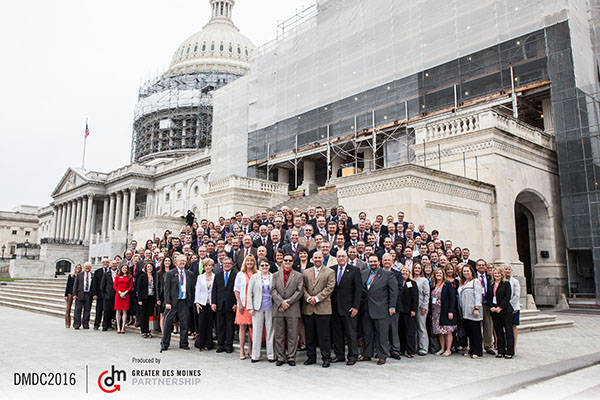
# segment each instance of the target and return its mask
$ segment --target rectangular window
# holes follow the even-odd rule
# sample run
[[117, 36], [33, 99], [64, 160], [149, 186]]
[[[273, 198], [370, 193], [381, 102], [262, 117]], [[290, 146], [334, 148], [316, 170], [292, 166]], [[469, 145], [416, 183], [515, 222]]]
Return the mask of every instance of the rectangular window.
[[17, 235], [18, 231], [16, 230], [12, 230], [12, 235]]
[[31, 232], [30, 231], [26, 231], [25, 234], [25, 236], [30, 236]]

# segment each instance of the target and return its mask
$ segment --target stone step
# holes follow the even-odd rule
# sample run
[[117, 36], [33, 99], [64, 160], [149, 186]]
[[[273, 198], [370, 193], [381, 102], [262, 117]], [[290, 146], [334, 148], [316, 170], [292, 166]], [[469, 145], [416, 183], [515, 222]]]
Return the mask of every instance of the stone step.
[[575, 324], [573, 321], [557, 320], [556, 321], [548, 322], [535, 323], [526, 325], [520, 325], [518, 328], [519, 333], [530, 332], [545, 330], [571, 327]]
[[11, 299], [19, 300], [23, 299], [24, 300], [34, 300], [41, 303], [47, 302], [50, 303], [56, 303], [60, 304], [65, 305], [64, 297], [59, 297], [52, 295], [42, 295], [36, 294], [32, 295], [20, 293], [13, 293], [0, 291], [0, 297]]
[[520, 311], [520, 316], [522, 317], [526, 317], [532, 316], [539, 315], [540, 311], [539, 309], [523, 309], [521, 310]]
[[549, 322], [556, 321], [557, 316], [553, 315], [543, 314], [542, 315], [530, 316], [521, 316], [520, 319], [520, 325], [528, 325], [545, 322]]
[[570, 297], [572, 298], [567, 298], [567, 302], [568, 302], [570, 308], [593, 309], [600, 309], [600, 306], [596, 303], [596, 299], [594, 298], [574, 298]]
[[29, 285], [2, 285], [0, 288], [4, 289], [7, 288], [25, 291], [26, 292], [32, 292], [41, 291], [60, 294], [64, 295], [65, 287], [56, 287]]
[[23, 286], [28, 287], [51, 288], [63, 288], [63, 290], [66, 286], [66, 281], [64, 282], [54, 282], [48, 283], [34, 282], [14, 281], [16, 282], [11, 282], [6, 285], [2, 285], [4, 286], [23, 287]]
[[33, 290], [13, 287], [8, 287], [0, 286], [0, 293], [28, 294], [28, 293], [40, 295], [44, 295], [57, 297], [64, 298], [64, 289], [59, 290], [47, 289], [43, 288], [41, 289], [37, 289]]

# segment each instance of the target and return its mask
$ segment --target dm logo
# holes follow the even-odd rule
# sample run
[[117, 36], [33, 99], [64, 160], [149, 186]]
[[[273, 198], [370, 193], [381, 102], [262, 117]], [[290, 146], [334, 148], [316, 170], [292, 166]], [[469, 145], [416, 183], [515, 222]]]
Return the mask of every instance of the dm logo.
[[117, 391], [120, 391], [121, 387], [120, 383], [126, 381], [126, 371], [122, 370], [116, 370], [113, 364], [111, 367], [110, 376], [108, 370], [103, 371], [98, 378], [98, 385], [101, 390], [106, 393], [113, 393]]

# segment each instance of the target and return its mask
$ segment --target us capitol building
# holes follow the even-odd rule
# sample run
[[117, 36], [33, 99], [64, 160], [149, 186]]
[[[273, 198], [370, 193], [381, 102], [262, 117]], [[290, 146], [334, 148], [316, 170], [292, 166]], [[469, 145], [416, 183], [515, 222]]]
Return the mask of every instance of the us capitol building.
[[600, 116], [600, 0], [468, 0], [398, 1], [320, 0], [279, 25], [276, 39], [258, 48], [237, 30], [232, 20], [234, 0], [210, 0], [212, 11], [210, 22], [176, 49], [168, 72], [141, 87], [133, 121], [131, 164], [107, 173], [68, 168], [52, 194], [53, 202], [39, 214], [40, 260], [13, 260], [10, 269], [18, 275], [53, 276], [58, 267], [68, 271], [73, 264], [121, 253], [132, 238], [142, 242], [167, 229], [178, 230], [188, 209], [208, 219], [231, 215], [239, 209], [247, 213], [297, 200], [319, 205], [324, 192], [333, 193], [354, 219], [361, 210], [371, 218], [403, 210], [409, 220], [424, 224], [460, 246], [468, 246], [474, 257], [512, 265], [525, 293], [533, 295], [537, 304], [554, 306], [561, 294], [599, 297], [600, 289], [600, 141], [598, 123]]

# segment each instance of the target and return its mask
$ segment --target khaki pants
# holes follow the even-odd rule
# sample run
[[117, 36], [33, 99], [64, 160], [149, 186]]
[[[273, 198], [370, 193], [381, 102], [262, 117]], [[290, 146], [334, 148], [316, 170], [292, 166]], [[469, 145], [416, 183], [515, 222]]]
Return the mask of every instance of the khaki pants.
[[[277, 361], [281, 361], [286, 362], [291, 361], [295, 361], [298, 341], [298, 317], [274, 317], [273, 320], [275, 335], [275, 353]], [[287, 353], [285, 350], [285, 344], [286, 332], [287, 334]]]
[[483, 342], [485, 351], [494, 349], [493, 342], [493, 330], [494, 332], [492, 316], [488, 304], [482, 305], [483, 313], [483, 319], [482, 323], [483, 331]]

